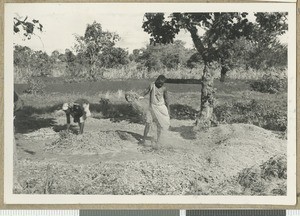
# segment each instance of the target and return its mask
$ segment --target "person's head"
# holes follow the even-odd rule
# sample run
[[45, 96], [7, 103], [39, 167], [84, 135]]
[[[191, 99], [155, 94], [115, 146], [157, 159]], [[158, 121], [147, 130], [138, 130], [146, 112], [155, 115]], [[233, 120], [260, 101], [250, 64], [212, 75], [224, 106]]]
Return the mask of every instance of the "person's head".
[[64, 111], [68, 110], [69, 106], [69, 104], [68, 103], [64, 103], [62, 107], [63, 112]]
[[167, 79], [164, 75], [159, 75], [155, 82], [156, 87], [158, 87], [158, 88], [162, 87]]

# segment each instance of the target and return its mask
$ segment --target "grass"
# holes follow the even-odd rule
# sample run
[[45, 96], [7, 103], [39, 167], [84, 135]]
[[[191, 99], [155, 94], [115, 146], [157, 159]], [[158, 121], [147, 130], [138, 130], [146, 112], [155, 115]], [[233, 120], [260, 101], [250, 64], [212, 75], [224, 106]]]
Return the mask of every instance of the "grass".
[[[61, 105], [66, 102], [71, 102], [83, 97], [91, 102], [90, 108], [95, 118], [109, 118], [114, 121], [127, 120], [131, 122], [142, 123], [141, 117], [137, 111], [125, 101], [125, 92], [132, 89], [140, 94], [144, 88], [148, 86], [149, 81], [114, 81], [108, 82], [59, 84], [48, 84], [46, 94], [40, 95], [22, 94], [21, 96], [25, 103], [25, 107], [21, 113], [21, 115], [29, 117], [35, 115], [45, 115], [50, 121], [53, 117], [52, 113], [61, 108]], [[216, 95], [217, 103], [214, 112], [219, 123], [229, 124], [234, 123], [244, 123], [253, 124], [270, 130], [279, 131], [285, 131], [287, 124], [287, 93], [270, 94], [251, 91], [250, 82], [242, 80], [228, 80], [224, 84], [215, 79]], [[199, 110], [200, 104], [200, 90], [201, 86], [198, 84], [180, 84], [168, 83], [167, 87], [169, 91], [169, 95], [171, 112], [171, 118], [176, 119], [190, 119], [194, 120]], [[20, 86], [16, 84], [16, 91], [20, 90]], [[102, 103], [103, 99], [109, 102], [108, 104]], [[68, 85], [73, 86], [70, 89]], [[75, 89], [78, 91], [71, 91]], [[38, 116], [35, 118], [40, 119]]]
[[[108, 92], [114, 93], [120, 90], [125, 91], [141, 91], [148, 87], [150, 83], [154, 81], [154, 79], [147, 79], [145, 80], [140, 80], [106, 81], [89, 82], [77, 83], [53, 83], [46, 81], [47, 84], [44, 90], [45, 90], [46, 94], [52, 93], [63, 94], [78, 94], [91, 95], [100, 94]], [[225, 83], [221, 83], [217, 78], [214, 82], [214, 88], [216, 88], [218, 93], [226, 93], [231, 94], [235, 92], [242, 92], [247, 90], [251, 91], [250, 82], [249, 80], [241, 80], [227, 79]], [[179, 80], [178, 79], [179, 83], [165, 83], [167, 88], [170, 92], [179, 93], [183, 93], [200, 92], [201, 88], [201, 84], [197, 84], [198, 80], [191, 79], [192, 84], [183, 84], [186, 80]], [[21, 94], [29, 87], [25, 84], [15, 84], [14, 87], [17, 92]], [[173, 80], [169, 81], [173, 82]]]
[[277, 131], [286, 131], [287, 127], [287, 121], [286, 106], [279, 107], [274, 103], [260, 102], [257, 100], [251, 99], [253, 100], [246, 100], [242, 102], [225, 103], [216, 107], [214, 111], [219, 122], [227, 124], [230, 123], [244, 123], [251, 124], [267, 129]]

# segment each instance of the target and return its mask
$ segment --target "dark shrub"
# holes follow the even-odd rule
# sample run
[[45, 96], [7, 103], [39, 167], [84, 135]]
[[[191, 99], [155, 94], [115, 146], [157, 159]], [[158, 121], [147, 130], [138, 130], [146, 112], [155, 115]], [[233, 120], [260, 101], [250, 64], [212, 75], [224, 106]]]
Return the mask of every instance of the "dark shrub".
[[271, 158], [260, 166], [261, 170], [261, 176], [264, 180], [265, 179], [271, 180], [272, 178], [287, 179], [287, 164], [286, 155], [279, 155]]
[[281, 73], [268, 73], [263, 76], [262, 80], [257, 80], [252, 82], [250, 85], [253, 90], [256, 91], [264, 93], [270, 93], [272, 94], [283, 91], [287, 91], [287, 77], [285, 73], [283, 72]]
[[286, 107], [281, 108], [273, 105], [267, 102], [259, 102], [256, 100], [252, 100], [250, 101], [242, 102], [226, 103], [215, 107], [214, 112], [216, 116], [218, 122], [223, 123], [241, 123], [252, 124], [269, 130], [280, 131], [285, 131], [287, 128], [287, 114]]
[[28, 79], [28, 87], [25, 91], [24, 89], [24, 93], [33, 94], [44, 94], [45, 92], [45, 86], [46, 88], [45, 82], [40, 78], [36, 78], [32, 77]]

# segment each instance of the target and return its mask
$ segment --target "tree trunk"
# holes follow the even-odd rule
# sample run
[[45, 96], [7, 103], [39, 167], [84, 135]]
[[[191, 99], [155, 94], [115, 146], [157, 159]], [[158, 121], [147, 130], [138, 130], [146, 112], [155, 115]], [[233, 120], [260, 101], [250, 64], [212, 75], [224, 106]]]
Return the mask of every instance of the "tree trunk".
[[198, 31], [196, 27], [194, 26], [190, 26], [188, 29], [191, 35], [193, 42], [195, 46], [195, 47], [199, 53], [201, 55], [204, 62], [209, 62], [210, 60], [208, 56], [208, 53], [204, 46], [202, 41], [199, 35], [198, 36]]
[[225, 82], [225, 78], [227, 73], [230, 69], [230, 67], [228, 63], [224, 58], [225, 57], [221, 58], [221, 73], [220, 82]]
[[208, 51], [204, 46], [202, 41], [198, 34], [198, 29], [194, 26], [189, 26], [188, 29], [191, 34], [192, 39], [196, 49], [201, 55], [205, 65], [202, 76], [201, 99], [200, 111], [197, 118], [196, 122], [196, 126], [195, 128], [196, 130], [200, 129], [204, 129], [210, 127], [212, 122], [216, 123], [213, 120], [213, 111], [214, 103], [213, 92], [214, 94], [213, 85], [213, 78], [209, 70], [209, 63], [211, 60], [209, 57]]
[[226, 66], [222, 66], [221, 69], [221, 73], [220, 82], [225, 82], [226, 73], [229, 71], [227, 67]]
[[90, 73], [89, 76], [89, 78], [93, 81], [97, 81], [96, 74], [96, 68], [95, 63], [92, 63], [89, 73]]
[[198, 129], [202, 129], [210, 127], [212, 122], [213, 122], [213, 113], [214, 103], [213, 92], [214, 94], [213, 85], [213, 78], [210, 73], [209, 70], [209, 66], [205, 65], [203, 72], [202, 78], [201, 97], [201, 102], [199, 115], [196, 121], [196, 128]]

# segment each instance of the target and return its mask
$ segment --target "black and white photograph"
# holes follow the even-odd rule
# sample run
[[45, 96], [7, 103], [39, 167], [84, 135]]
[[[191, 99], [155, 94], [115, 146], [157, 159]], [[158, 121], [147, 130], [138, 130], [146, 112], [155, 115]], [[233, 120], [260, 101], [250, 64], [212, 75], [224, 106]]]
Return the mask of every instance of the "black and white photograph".
[[8, 204], [258, 204], [293, 205], [296, 201], [296, 4], [286, 3], [116, 3], [5, 3], [4, 60], [4, 139], [4, 202]]

